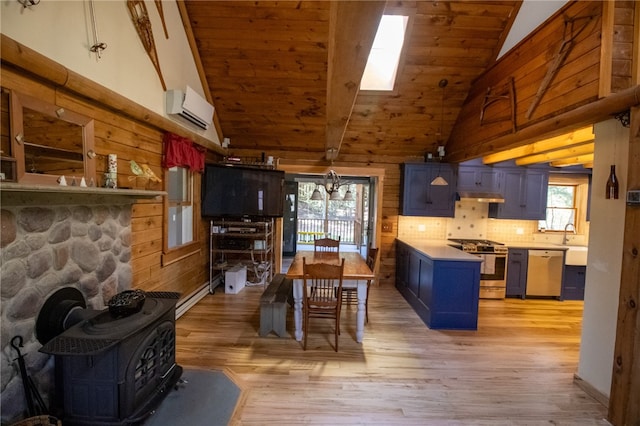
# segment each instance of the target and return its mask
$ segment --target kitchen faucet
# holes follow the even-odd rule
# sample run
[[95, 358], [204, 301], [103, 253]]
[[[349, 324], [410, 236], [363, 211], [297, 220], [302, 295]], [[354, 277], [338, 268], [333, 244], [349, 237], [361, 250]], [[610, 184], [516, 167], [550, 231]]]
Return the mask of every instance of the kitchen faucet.
[[562, 244], [565, 245], [566, 245], [568, 241], [567, 236], [567, 231], [570, 225], [573, 229], [573, 234], [577, 234], [575, 226], [573, 223], [567, 223], [564, 229], [563, 239]]

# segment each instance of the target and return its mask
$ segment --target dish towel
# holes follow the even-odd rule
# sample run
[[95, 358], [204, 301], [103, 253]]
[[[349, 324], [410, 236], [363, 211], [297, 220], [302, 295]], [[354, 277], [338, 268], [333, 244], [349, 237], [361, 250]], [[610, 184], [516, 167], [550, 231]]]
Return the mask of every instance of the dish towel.
[[483, 263], [481, 267], [481, 273], [488, 274], [486, 275], [491, 275], [495, 274], [495, 262], [496, 256], [494, 255], [488, 254], [490, 255], [483, 255]]

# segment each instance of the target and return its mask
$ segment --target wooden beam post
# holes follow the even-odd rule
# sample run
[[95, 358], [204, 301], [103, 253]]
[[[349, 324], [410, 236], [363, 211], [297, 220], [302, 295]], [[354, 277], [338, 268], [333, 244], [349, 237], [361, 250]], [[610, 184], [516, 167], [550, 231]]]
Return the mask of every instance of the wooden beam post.
[[[618, 313], [611, 388], [609, 401], [608, 420], [615, 425], [640, 425], [640, 256], [640, 206], [626, 206]], [[640, 127], [640, 106], [631, 108], [630, 134], [628, 157], [627, 189], [640, 189]], [[634, 22], [634, 52], [632, 73], [633, 83], [638, 84], [640, 79], [640, 7], [636, 2]]]
[[327, 83], [327, 101], [326, 146], [327, 160], [335, 160], [338, 154], [346, 127], [350, 118], [355, 100], [359, 90], [359, 86], [386, 2], [376, 1], [359, 1], [357, 2], [332, 2], [331, 7]]

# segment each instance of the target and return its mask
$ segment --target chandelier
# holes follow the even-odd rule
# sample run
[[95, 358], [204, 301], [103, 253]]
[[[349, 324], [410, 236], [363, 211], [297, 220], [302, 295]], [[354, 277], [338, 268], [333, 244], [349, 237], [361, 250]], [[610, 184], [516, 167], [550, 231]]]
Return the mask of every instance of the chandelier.
[[323, 187], [329, 196], [330, 201], [342, 200], [343, 201], [354, 201], [354, 196], [349, 186], [343, 198], [341, 198], [339, 191], [339, 187], [350, 184], [341, 182], [341, 178], [334, 170], [330, 170], [324, 177], [324, 184], [322, 185], [317, 183], [310, 199], [317, 201], [324, 199], [318, 187]]

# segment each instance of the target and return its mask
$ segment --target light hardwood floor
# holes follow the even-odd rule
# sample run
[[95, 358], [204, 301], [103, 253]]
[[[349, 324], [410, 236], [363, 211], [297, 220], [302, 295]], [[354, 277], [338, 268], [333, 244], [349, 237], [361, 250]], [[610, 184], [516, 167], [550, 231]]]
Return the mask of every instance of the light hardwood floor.
[[[586, 394], [572, 380], [577, 368], [583, 303], [508, 299], [503, 301], [480, 300], [479, 331], [438, 331], [428, 329], [393, 286], [372, 287], [370, 299], [370, 322], [366, 325], [363, 344], [355, 343], [355, 311], [351, 308], [343, 312], [340, 352], [335, 353], [331, 345], [332, 330], [320, 320], [312, 321], [307, 352], [293, 338], [259, 337], [259, 298], [263, 287], [247, 287], [237, 295], [225, 294], [220, 290], [205, 298], [177, 321], [177, 361], [182, 366], [225, 370], [244, 391], [231, 423], [236, 425], [333, 424], [418, 425], [465, 424], [501, 425], [605, 425], [606, 408]], [[292, 334], [292, 314], [290, 308], [287, 327]]]

